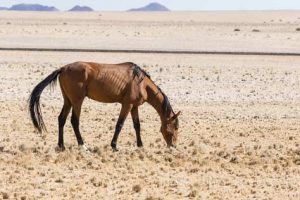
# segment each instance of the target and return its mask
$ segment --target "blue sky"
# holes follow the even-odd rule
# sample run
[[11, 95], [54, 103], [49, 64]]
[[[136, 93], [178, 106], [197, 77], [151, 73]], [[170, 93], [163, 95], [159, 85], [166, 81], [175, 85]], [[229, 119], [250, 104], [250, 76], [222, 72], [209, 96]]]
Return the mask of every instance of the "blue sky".
[[[160, 3], [172, 10], [279, 10], [300, 9], [300, 0], [157, 0], [156, 2]], [[86, 5], [91, 7], [96, 10], [127, 10], [131, 8], [140, 7], [152, 2], [156, 0], [0, 0], [0, 6], [9, 7], [14, 4], [23, 3], [37, 3], [46, 5], [50, 6], [54, 6], [61, 10], [67, 10], [76, 5]]]

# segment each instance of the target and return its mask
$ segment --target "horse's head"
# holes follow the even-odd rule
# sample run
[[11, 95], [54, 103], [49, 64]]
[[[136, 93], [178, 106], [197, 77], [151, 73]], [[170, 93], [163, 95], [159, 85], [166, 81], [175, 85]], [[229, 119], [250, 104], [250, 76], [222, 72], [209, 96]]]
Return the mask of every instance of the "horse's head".
[[173, 146], [174, 147], [177, 141], [179, 125], [178, 115], [179, 116], [181, 112], [180, 111], [176, 114], [175, 114], [171, 117], [167, 119], [165, 123], [162, 123], [161, 130], [161, 131], [166, 142], [168, 146], [168, 147]]

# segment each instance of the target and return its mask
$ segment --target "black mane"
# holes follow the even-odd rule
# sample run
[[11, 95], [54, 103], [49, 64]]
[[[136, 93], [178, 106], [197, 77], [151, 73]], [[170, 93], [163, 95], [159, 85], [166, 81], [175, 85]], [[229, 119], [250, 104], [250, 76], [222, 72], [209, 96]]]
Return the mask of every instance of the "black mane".
[[133, 63], [131, 63], [133, 68], [133, 76], [134, 76], [133, 78], [137, 77], [135, 76], [140, 77], [141, 73], [143, 76], [149, 77], [147, 78], [151, 79], [150, 74], [146, 72], [146, 71], [142, 69], [137, 65]]
[[168, 116], [172, 113], [170, 112], [174, 113], [173, 109], [172, 108], [168, 98], [162, 90], [158, 87], [164, 98], [163, 103], [163, 113], [167, 114]]
[[167, 96], [165, 94], [161, 89], [161, 88], [157, 86], [151, 78], [150, 74], [144, 70], [142, 69], [137, 65], [133, 63], [131, 63], [133, 68], [133, 77], [140, 77], [142, 73], [143, 77], [140, 82], [144, 79], [145, 76], [149, 78], [157, 87], [163, 96], [164, 97], [163, 104], [163, 113], [167, 115], [169, 117], [172, 112], [174, 115], [174, 112], [169, 101]]

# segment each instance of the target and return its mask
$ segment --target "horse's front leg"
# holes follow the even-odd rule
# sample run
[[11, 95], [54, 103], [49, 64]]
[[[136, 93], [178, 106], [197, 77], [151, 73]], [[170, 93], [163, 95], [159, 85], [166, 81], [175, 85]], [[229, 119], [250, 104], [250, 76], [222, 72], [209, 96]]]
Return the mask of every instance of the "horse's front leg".
[[140, 124], [138, 111], [138, 107], [133, 107], [131, 111], [132, 121], [133, 119], [133, 125], [136, 132], [137, 145], [138, 147], [142, 147], [143, 145], [141, 138], [140, 131]]
[[118, 151], [117, 148], [117, 141], [119, 134], [120, 133], [127, 116], [128, 116], [128, 115], [132, 108], [132, 104], [122, 104], [122, 106], [120, 114], [115, 128], [115, 132], [113, 138], [111, 142], [111, 146], [113, 150], [114, 151]]

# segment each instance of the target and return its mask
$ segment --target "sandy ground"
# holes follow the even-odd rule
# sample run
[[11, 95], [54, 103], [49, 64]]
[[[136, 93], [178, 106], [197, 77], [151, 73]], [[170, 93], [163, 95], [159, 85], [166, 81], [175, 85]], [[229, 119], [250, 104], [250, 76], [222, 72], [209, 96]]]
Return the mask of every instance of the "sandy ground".
[[268, 51], [287, 52], [300, 52], [300, 31], [295, 30], [300, 27], [300, 11], [260, 12], [185, 12], [159, 13], [100, 12], [88, 13], [67, 13], [63, 12], [43, 13], [28, 12], [24, 13], [8, 11], [0, 11], [0, 47], [42, 47], [85, 48], [150, 49], [162, 49], [222, 51], [228, 50], [235, 51]]
[[[128, 54], [95, 53], [23, 52], [3, 51], [0, 54], [0, 109], [0, 198], [8, 199], [178, 199], [300, 199], [300, 194], [300, 129], [300, 57], [251, 56]], [[138, 64], [149, 72], [155, 81], [168, 96], [175, 111], [181, 110], [179, 142], [176, 149], [168, 149], [159, 130], [160, 125], [159, 118], [154, 109], [146, 104], [140, 107], [140, 114], [144, 149], [136, 148], [135, 135], [130, 116], [126, 121], [118, 142], [120, 152], [113, 153], [109, 146], [120, 108], [119, 104], [105, 104], [86, 99], [82, 107], [81, 127], [82, 135], [92, 154], [83, 152], [77, 148], [76, 140], [68, 119], [65, 129], [65, 140], [67, 151], [59, 153], [55, 152], [57, 141], [57, 117], [62, 106], [62, 99], [59, 87], [52, 91], [46, 89], [42, 95], [42, 111], [49, 132], [42, 135], [36, 134], [29, 119], [27, 108], [27, 99], [33, 87], [52, 71], [66, 64], [79, 60], [112, 63], [132, 61]], [[63, 14], [57, 16], [49, 14], [46, 21], [35, 22], [42, 14], [27, 13], [24, 18], [12, 19], [12, 15], [5, 15], [0, 11], [2, 26], [15, 27], [16, 33], [10, 32], [10, 28], [1, 29], [0, 45], [5, 45], [3, 38], [22, 38], [22, 34], [17, 31], [23, 23], [35, 23], [38, 30], [43, 31], [42, 27], [53, 27], [48, 22], [52, 20], [56, 23]], [[284, 22], [275, 22], [267, 27], [271, 30], [277, 30], [278, 26], [292, 27], [291, 23], [284, 23], [287, 18], [297, 20], [297, 14], [280, 14], [271, 12], [261, 16], [262, 19], [282, 19]], [[292, 43], [283, 43], [280, 36], [289, 36], [285, 31], [277, 33], [278, 39], [273, 40], [272, 45], [264, 48], [276, 51], [278, 46], [283, 46], [290, 50], [294, 49]], [[85, 26], [95, 14], [78, 16], [68, 14], [59, 22], [60, 26], [64, 19], [77, 21]], [[209, 13], [192, 13], [186, 15], [185, 21], [189, 21], [191, 16], [196, 15], [209, 26], [210, 22], [203, 16], [208, 15], [212, 22], [221, 20], [220, 16], [215, 18]], [[243, 23], [240, 18], [232, 17], [239, 14], [224, 13], [231, 16], [224, 23], [224, 28], [232, 31], [232, 23]], [[31, 43], [24, 39], [24, 45], [47, 46], [47, 33], [41, 33], [42, 40]], [[137, 22], [130, 18], [126, 19], [109, 13], [108, 18], [117, 25], [122, 21], [132, 21], [134, 27]], [[164, 20], [159, 17], [153, 19], [146, 15], [139, 20], [142, 25], [152, 20], [159, 24]], [[69, 35], [71, 41], [77, 41], [76, 47], [89, 47], [75, 36]], [[53, 34], [53, 45], [63, 46], [56, 37], [67, 40], [58, 34]], [[144, 41], [146, 46], [155, 38], [143, 36], [140, 42]], [[174, 24], [181, 24], [181, 16], [174, 15]], [[152, 27], [153, 34], [160, 34], [161, 27]], [[9, 40], [12, 45], [23, 45], [21, 41]], [[192, 25], [190, 35], [197, 35], [197, 24], [194, 30]], [[262, 45], [259, 39], [251, 38], [258, 45]], [[291, 28], [291, 35], [296, 38], [295, 29]], [[190, 48], [196, 48], [195, 44], [185, 44]], [[238, 48], [234, 43], [227, 50]], [[175, 41], [172, 35], [166, 42]], [[9, 19], [12, 24], [2, 24]], [[219, 43], [211, 40], [206, 43]], [[29, 35], [29, 40], [35, 37]], [[181, 47], [178, 43], [176, 49]]]

